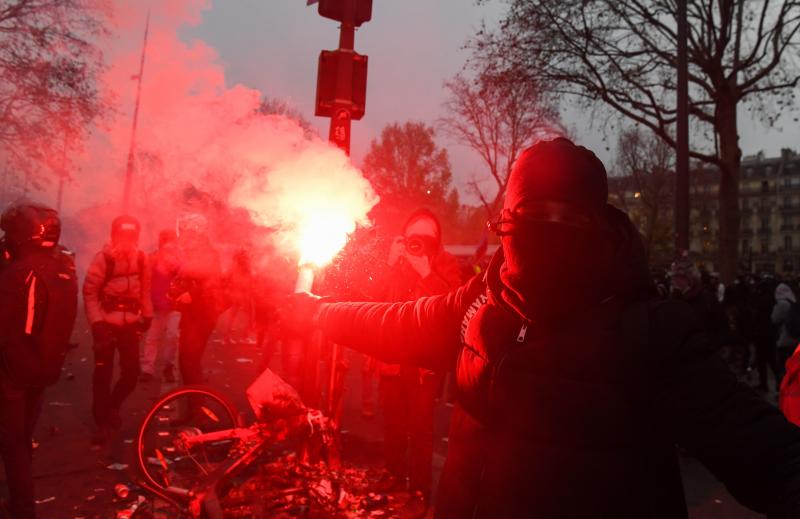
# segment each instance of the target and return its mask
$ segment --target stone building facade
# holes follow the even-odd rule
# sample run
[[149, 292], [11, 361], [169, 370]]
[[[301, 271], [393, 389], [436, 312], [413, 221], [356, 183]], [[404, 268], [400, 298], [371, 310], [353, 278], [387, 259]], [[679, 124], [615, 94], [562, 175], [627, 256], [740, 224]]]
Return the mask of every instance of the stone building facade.
[[[740, 189], [740, 270], [760, 274], [800, 275], [800, 153], [785, 148], [779, 157], [768, 158], [761, 154], [744, 158], [741, 166]], [[697, 260], [713, 271], [715, 267], [719, 235], [718, 216], [719, 212], [717, 170], [701, 169], [691, 172], [690, 252]], [[610, 201], [627, 211], [643, 232], [647, 225], [647, 213], [651, 219], [654, 212], [644, 210], [643, 194], [649, 188], [651, 197], [662, 196], [670, 202], [661, 204], [657, 212], [658, 224], [648, 228], [669, 228], [669, 236], [661, 236], [661, 255], [651, 256], [651, 263], [659, 265], [667, 261], [672, 252], [672, 230], [674, 198], [673, 177], [667, 182], [661, 182], [669, 192], [655, 193], [651, 185], [632, 185], [629, 178], [611, 177], [610, 182]]]

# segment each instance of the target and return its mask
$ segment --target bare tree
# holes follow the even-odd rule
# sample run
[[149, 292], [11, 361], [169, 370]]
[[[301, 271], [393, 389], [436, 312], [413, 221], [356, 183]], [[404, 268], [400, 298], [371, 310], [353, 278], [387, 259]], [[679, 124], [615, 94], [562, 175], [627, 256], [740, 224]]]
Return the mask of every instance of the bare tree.
[[[497, 31], [480, 31], [475, 40], [476, 60], [500, 69], [523, 70], [532, 80], [551, 86], [551, 92], [574, 95], [590, 103], [598, 101], [625, 118], [645, 126], [674, 148], [677, 28], [675, 0], [510, 0], [509, 10]], [[753, 102], [766, 122], [773, 123], [783, 110], [793, 103], [800, 78], [797, 49], [800, 42], [800, 3], [796, 1], [690, 0], [688, 41], [690, 96], [690, 113], [699, 135], [708, 137], [692, 144], [691, 157], [719, 168], [720, 233], [719, 256], [722, 275], [729, 281], [736, 275], [739, 227], [739, 175], [741, 156], [736, 108], [743, 102]]]
[[444, 84], [450, 95], [444, 105], [448, 114], [439, 120], [439, 124], [447, 135], [476, 151], [485, 164], [496, 189], [494, 195], [489, 195], [481, 185], [481, 179], [473, 178], [469, 184], [490, 216], [496, 212], [503, 197], [511, 169], [520, 152], [540, 138], [555, 133], [565, 133], [558, 121], [558, 113], [553, 104], [548, 102], [533, 82], [507, 72], [502, 75], [491, 75], [485, 70], [472, 79], [460, 73]]
[[378, 223], [392, 225], [403, 221], [409, 212], [420, 207], [426, 207], [434, 211], [442, 221], [444, 230], [448, 233], [449, 224], [457, 220], [460, 206], [457, 192], [452, 185], [452, 171], [447, 151], [436, 143], [434, 129], [425, 123], [410, 121], [403, 123], [392, 123], [383, 128], [379, 139], [373, 140], [363, 162], [364, 174], [380, 197], [380, 201], [372, 213]]
[[673, 209], [674, 155], [673, 150], [662, 140], [639, 128], [632, 128], [621, 133], [618, 139], [616, 165], [613, 175], [609, 183], [613, 201], [626, 211], [642, 233], [649, 258], [657, 257], [661, 260], [668, 260], [672, 252], [674, 240], [672, 220]]
[[282, 99], [269, 97], [264, 97], [261, 102], [257, 110], [258, 113], [264, 115], [281, 115], [295, 121], [303, 130], [305, 135], [309, 137], [313, 135], [317, 135], [317, 132], [299, 109]]
[[103, 0], [11, 0], [0, 3], [0, 129], [0, 151], [10, 165], [40, 190], [52, 176], [69, 176], [69, 155], [81, 145], [90, 124], [106, 106], [97, 87], [98, 76], [102, 68], [102, 56], [93, 39], [105, 32], [102, 24], [108, 12]]

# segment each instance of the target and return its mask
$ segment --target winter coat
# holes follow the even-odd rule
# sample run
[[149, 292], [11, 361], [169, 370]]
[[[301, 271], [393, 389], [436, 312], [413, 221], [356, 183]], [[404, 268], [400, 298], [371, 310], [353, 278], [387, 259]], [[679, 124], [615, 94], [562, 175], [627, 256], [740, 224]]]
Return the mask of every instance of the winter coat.
[[213, 247], [208, 239], [204, 239], [191, 247], [182, 250], [182, 261], [179, 271], [171, 286], [169, 296], [174, 303], [183, 293], [189, 293], [191, 300], [190, 304], [177, 303], [177, 309], [185, 316], [207, 321], [216, 320], [225, 308], [227, 304], [221, 281], [222, 274], [220, 256], [217, 250]]
[[164, 246], [150, 255], [151, 273], [151, 297], [155, 311], [168, 311], [172, 310], [172, 304], [167, 296], [171, 284], [176, 276], [180, 266], [179, 252], [176, 245], [169, 244]]
[[731, 332], [727, 315], [724, 308], [717, 299], [715, 294], [705, 290], [701, 290], [693, 297], [686, 300], [695, 312], [698, 322], [702, 324], [705, 332], [708, 336], [712, 346], [718, 349], [727, 344], [725, 343], [730, 341]]
[[390, 362], [408, 363], [434, 370], [455, 369], [459, 399], [451, 421], [447, 461], [440, 481], [436, 515], [445, 518], [671, 518], [688, 517], [674, 444], [680, 445], [703, 462], [744, 505], [774, 517], [800, 517], [800, 430], [733, 376], [713, 350], [690, 306], [683, 302], [647, 300], [648, 274], [641, 250], [634, 228], [625, 218], [624, 240], [639, 247], [620, 244], [620, 260], [608, 275], [621, 288], [614, 296], [587, 307], [577, 298], [575, 312], [560, 321], [529, 324], [499, 297], [502, 248], [496, 255], [485, 276], [477, 276], [455, 291], [404, 303], [322, 303], [316, 320], [329, 339]]
[[[151, 272], [149, 260], [140, 250], [124, 251], [107, 244], [102, 251], [97, 253], [88, 268], [83, 286], [84, 305], [87, 318], [90, 324], [102, 321], [119, 326], [130, 325], [139, 321], [141, 317], [152, 318], [153, 310], [150, 287], [151, 281]], [[103, 303], [108, 301], [131, 302], [124, 305], [125, 310], [120, 311], [117, 307]], [[107, 272], [109, 264], [112, 264], [113, 272]]]
[[54, 383], [58, 380], [66, 355], [78, 307], [78, 283], [72, 254], [58, 246], [53, 249], [29, 251], [0, 269], [0, 370], [0, 379], [20, 388], [43, 387]]
[[776, 344], [777, 348], [796, 348], [799, 338], [790, 337], [787, 330], [787, 321], [792, 304], [796, 304], [795, 295], [789, 286], [781, 282], [775, 289], [775, 304], [773, 308], [771, 319], [773, 324], [778, 326], [778, 338]]

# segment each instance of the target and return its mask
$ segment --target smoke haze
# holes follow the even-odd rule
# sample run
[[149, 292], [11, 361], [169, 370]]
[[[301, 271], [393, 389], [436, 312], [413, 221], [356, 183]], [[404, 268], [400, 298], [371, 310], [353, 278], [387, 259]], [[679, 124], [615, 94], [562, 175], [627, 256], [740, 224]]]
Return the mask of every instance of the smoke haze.
[[114, 2], [111, 37], [101, 44], [108, 67], [102, 80], [114, 108], [113, 116], [94, 130], [83, 155], [77, 159], [79, 170], [65, 190], [64, 213], [77, 220], [78, 229], [65, 229], [65, 245], [78, 248], [79, 258], [85, 260], [107, 240], [110, 220], [121, 211], [126, 159], [128, 152], [144, 26], [149, 9], [150, 22], [136, 141], [136, 164], [130, 212], [142, 220], [142, 246], [152, 248], [158, 230], [174, 226], [175, 216], [185, 211], [203, 213], [210, 220], [212, 239], [219, 243], [242, 244], [264, 235], [254, 230], [253, 223], [276, 230], [273, 241], [285, 254], [300, 255], [297, 231], [308, 228], [311, 220], [340, 218], [337, 228], [351, 232], [356, 223], [367, 224], [366, 214], [378, 200], [370, 186], [341, 150], [315, 136], [308, 136], [297, 123], [282, 116], [256, 113], [263, 93], [240, 85], [226, 87], [223, 68], [214, 49], [199, 40], [185, 42], [178, 38], [180, 27], [199, 23], [202, 11], [210, 6], [209, 2], [197, 0]]

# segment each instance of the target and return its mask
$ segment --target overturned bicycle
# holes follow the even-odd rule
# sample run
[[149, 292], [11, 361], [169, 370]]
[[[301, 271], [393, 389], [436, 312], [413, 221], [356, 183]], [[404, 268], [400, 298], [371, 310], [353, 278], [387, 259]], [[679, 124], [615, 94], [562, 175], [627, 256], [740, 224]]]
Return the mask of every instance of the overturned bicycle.
[[153, 498], [138, 506], [132, 517], [230, 518], [238, 517], [397, 517], [392, 497], [369, 492], [366, 471], [353, 467], [344, 467], [340, 462], [336, 424], [320, 411], [307, 408], [294, 388], [267, 368], [247, 390], [247, 398], [257, 417], [256, 422], [248, 426], [242, 424], [239, 412], [226, 396], [210, 388], [199, 386], [182, 387], [162, 395], [145, 416], [137, 432], [135, 449], [141, 485]]

